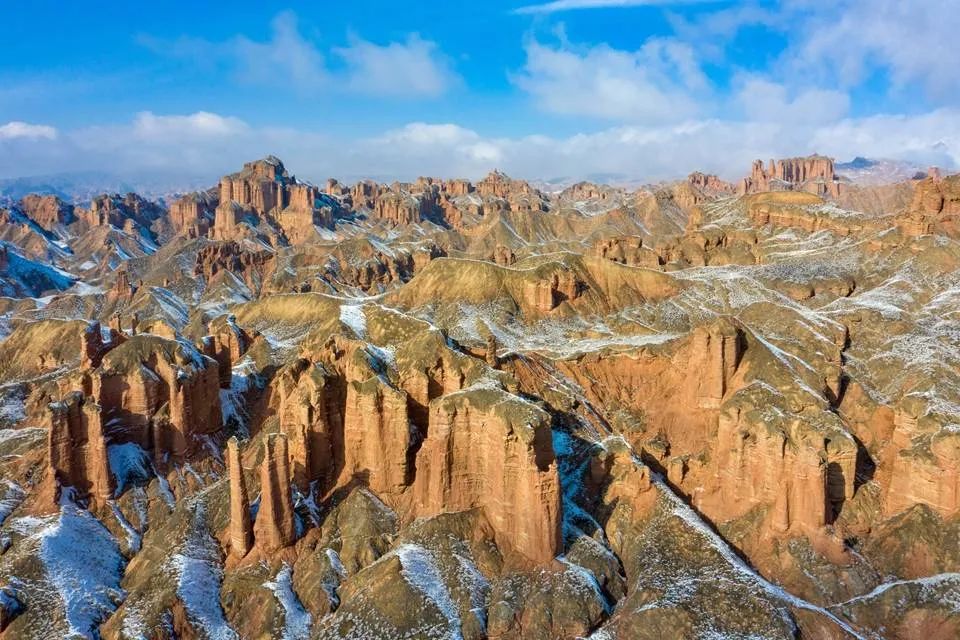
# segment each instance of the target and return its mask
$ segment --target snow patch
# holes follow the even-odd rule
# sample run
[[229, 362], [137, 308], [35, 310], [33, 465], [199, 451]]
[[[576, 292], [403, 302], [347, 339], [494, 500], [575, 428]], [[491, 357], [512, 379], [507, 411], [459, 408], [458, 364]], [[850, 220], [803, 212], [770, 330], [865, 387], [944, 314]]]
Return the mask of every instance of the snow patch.
[[206, 530], [203, 521], [206, 515], [198, 504], [190, 535], [181, 548], [170, 560], [170, 566], [175, 573], [178, 581], [177, 596], [183, 601], [189, 621], [211, 640], [238, 640], [239, 636], [227, 623], [220, 601], [220, 590], [223, 577], [218, 545]]
[[292, 582], [292, 568], [285, 562], [274, 580], [263, 585], [271, 590], [284, 610], [284, 628], [281, 636], [282, 640], [306, 640], [309, 636], [310, 628], [312, 624], [312, 616], [306, 611], [293, 589]]
[[91, 639], [99, 637], [98, 626], [114, 612], [125, 596], [120, 584], [124, 569], [125, 561], [115, 540], [101, 523], [87, 512], [71, 504], [62, 504], [60, 517], [55, 517], [36, 534], [39, 541], [39, 558], [43, 563], [47, 578], [63, 603], [70, 633]]
[[460, 618], [456, 607], [445, 587], [434, 557], [427, 549], [415, 544], [407, 543], [397, 548], [395, 552], [402, 565], [401, 574], [413, 588], [420, 592], [439, 609], [448, 621], [450, 639], [462, 639]]
[[153, 476], [151, 460], [147, 452], [135, 443], [125, 443], [121, 444], [112, 444], [107, 447], [107, 452], [110, 469], [116, 481], [115, 496], [120, 496], [127, 487], [147, 482]]
[[366, 335], [366, 320], [362, 306], [358, 305], [341, 305], [339, 317], [341, 322], [348, 327], [355, 333], [357, 337], [363, 339]]

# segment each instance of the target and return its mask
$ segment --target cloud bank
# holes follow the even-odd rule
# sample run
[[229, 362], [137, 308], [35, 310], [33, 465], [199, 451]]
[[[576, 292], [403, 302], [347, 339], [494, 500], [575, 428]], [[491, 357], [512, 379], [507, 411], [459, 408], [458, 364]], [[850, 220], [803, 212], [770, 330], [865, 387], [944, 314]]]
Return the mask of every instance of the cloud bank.
[[[412, 179], [419, 175], [479, 177], [496, 167], [516, 176], [534, 179], [601, 176], [652, 181], [680, 177], [693, 170], [710, 171], [732, 180], [746, 174], [751, 160], [817, 152], [845, 159], [860, 155], [879, 158], [897, 157], [919, 163], [953, 166], [960, 164], [960, 109], [946, 108], [917, 116], [881, 115], [824, 122], [815, 118], [800, 122], [693, 119], [666, 125], [623, 125], [563, 137], [545, 136], [496, 137], [451, 123], [416, 122], [368, 137], [346, 140], [329, 131], [302, 130], [286, 127], [255, 127], [237, 118], [204, 112], [182, 115], [139, 114], [129, 123], [64, 131], [54, 136], [0, 137], [0, 175], [22, 175], [95, 169], [114, 172], [121, 166], [128, 174], [195, 175], [211, 178], [238, 169], [242, 161], [272, 154], [281, 157], [295, 174], [318, 182], [330, 176], [348, 180], [364, 177]], [[37, 130], [49, 129], [41, 125], [26, 125]], [[772, 100], [783, 99], [776, 90]]]

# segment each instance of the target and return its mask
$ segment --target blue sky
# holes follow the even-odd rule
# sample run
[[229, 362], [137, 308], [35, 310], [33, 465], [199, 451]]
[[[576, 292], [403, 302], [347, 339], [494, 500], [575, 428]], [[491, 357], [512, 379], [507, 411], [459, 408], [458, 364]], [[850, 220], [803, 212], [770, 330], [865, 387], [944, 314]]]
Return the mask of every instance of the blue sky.
[[847, 160], [855, 155], [896, 158], [951, 167], [960, 160], [960, 76], [953, 42], [960, 30], [960, 0], [907, 3], [891, 0], [862, 0], [765, 2], [601, 0], [446, 2], [253, 3], [70, 3], [39, 1], [5, 6], [0, 79], [0, 177], [93, 169], [119, 174], [212, 177], [236, 167], [244, 160], [274, 152], [299, 174], [318, 181], [326, 176], [408, 178], [421, 174], [478, 176], [495, 167], [528, 178], [611, 176], [655, 180], [704, 169], [732, 178], [744, 173], [751, 158], [822, 152]]

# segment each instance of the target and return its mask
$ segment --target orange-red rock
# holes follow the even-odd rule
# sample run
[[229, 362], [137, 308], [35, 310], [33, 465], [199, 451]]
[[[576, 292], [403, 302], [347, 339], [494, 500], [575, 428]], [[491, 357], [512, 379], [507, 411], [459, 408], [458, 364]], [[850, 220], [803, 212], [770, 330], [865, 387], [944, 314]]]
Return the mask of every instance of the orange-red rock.
[[418, 515], [426, 516], [449, 511], [459, 511], [478, 507], [483, 508], [499, 539], [531, 560], [542, 564], [549, 563], [561, 548], [561, 510], [559, 480], [551, 439], [549, 415], [537, 406], [497, 389], [468, 389], [439, 398], [431, 403], [428, 434], [417, 455], [417, 474], [414, 487]]
[[282, 434], [270, 434], [264, 440], [264, 454], [260, 469], [261, 499], [254, 527], [255, 546], [265, 554], [270, 554], [295, 543], [296, 535], [288, 460], [288, 449], [286, 436]]
[[113, 478], [110, 472], [102, 423], [101, 408], [90, 398], [85, 398], [82, 392], [70, 392], [62, 401], [49, 404], [48, 414], [48, 447], [49, 481], [54, 483], [54, 491], [58, 487], [73, 487], [78, 499], [88, 499], [93, 507], [102, 508], [113, 495]]
[[243, 469], [239, 444], [236, 438], [232, 437], [227, 442], [227, 463], [229, 475], [230, 491], [230, 515], [229, 536], [230, 550], [232, 554], [238, 557], [244, 557], [250, 550], [253, 543], [253, 534], [251, 522], [249, 499]]

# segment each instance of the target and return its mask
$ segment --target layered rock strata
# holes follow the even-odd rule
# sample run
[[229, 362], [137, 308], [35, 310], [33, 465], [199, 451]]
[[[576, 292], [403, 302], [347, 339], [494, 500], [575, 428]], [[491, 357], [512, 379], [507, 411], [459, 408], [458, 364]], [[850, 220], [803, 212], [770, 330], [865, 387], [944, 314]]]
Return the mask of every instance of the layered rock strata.
[[818, 155], [811, 156], [770, 161], [766, 168], [760, 159], [753, 163], [750, 176], [742, 180], [739, 186], [739, 193], [743, 194], [785, 190], [796, 190], [807, 191], [816, 195], [838, 197], [840, 193], [841, 184], [834, 171], [833, 159]]
[[342, 433], [341, 411], [337, 404], [336, 385], [321, 365], [315, 364], [306, 359], [301, 359], [285, 367], [278, 375], [274, 387], [279, 398], [278, 416], [281, 430], [288, 437], [290, 462], [292, 469], [292, 480], [304, 491], [308, 490], [311, 482], [319, 481], [322, 491], [327, 488], [335, 470], [334, 446]]
[[445, 512], [482, 508], [502, 542], [536, 563], [549, 563], [561, 550], [561, 512], [559, 478], [552, 446], [549, 415], [538, 407], [498, 389], [468, 389], [443, 396], [431, 402], [428, 434], [417, 454], [417, 475], [413, 487], [419, 516], [430, 516]]
[[59, 488], [70, 487], [74, 490], [76, 498], [89, 501], [94, 508], [102, 508], [113, 495], [113, 480], [108, 463], [106, 441], [104, 436], [101, 407], [78, 391], [70, 393], [63, 400], [49, 404], [47, 416], [49, 481], [53, 483], [54, 497], [58, 494]]
[[245, 480], [239, 443], [236, 438], [232, 437], [227, 442], [227, 464], [229, 475], [230, 497], [230, 513], [229, 536], [230, 551], [234, 555], [242, 558], [251, 550], [253, 542], [253, 531], [251, 521], [249, 499]]
[[270, 434], [264, 440], [264, 454], [260, 469], [261, 496], [259, 508], [253, 530], [256, 547], [264, 554], [270, 554], [293, 544], [296, 540], [296, 535], [288, 460], [288, 444], [286, 436], [282, 434]]

